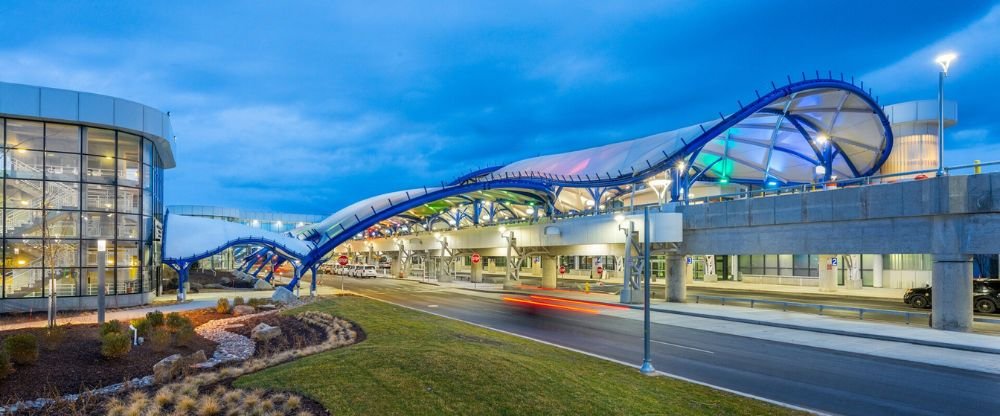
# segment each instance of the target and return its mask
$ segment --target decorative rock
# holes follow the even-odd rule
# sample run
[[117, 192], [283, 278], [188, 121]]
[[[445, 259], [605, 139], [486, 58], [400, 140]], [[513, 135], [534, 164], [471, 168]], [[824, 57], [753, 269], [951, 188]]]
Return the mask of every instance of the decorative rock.
[[281, 335], [281, 329], [278, 327], [271, 326], [264, 323], [259, 323], [251, 332], [251, 338], [257, 341], [266, 341], [278, 336]]
[[277, 306], [273, 304], [264, 304], [258, 306], [258, 309], [263, 310], [273, 310], [277, 309]]
[[290, 291], [287, 287], [282, 286], [275, 289], [274, 293], [272, 295], [271, 299], [276, 302], [281, 303], [288, 305], [295, 305], [301, 302], [295, 294]]
[[236, 305], [233, 309], [233, 316], [240, 316], [254, 313], [256, 309], [252, 306], [248, 305]]
[[204, 362], [208, 360], [204, 351], [205, 350], [198, 350], [182, 360], [183, 362], [183, 367], [190, 367]]
[[257, 279], [255, 283], [254, 284], [254, 290], [270, 290], [274, 288], [270, 283], [262, 279]]
[[221, 284], [217, 283], [210, 283], [212, 284], [208, 284], [204, 285], [205, 288], [210, 289], [225, 289], [226, 287]]
[[220, 284], [223, 285], [228, 285], [232, 284], [232, 279], [227, 277], [222, 277], [220, 280]]
[[182, 354], [174, 354], [157, 362], [153, 367], [153, 373], [154, 382], [158, 384], [165, 384], [171, 381], [175, 376], [179, 374], [179, 368], [178, 364], [182, 358]]

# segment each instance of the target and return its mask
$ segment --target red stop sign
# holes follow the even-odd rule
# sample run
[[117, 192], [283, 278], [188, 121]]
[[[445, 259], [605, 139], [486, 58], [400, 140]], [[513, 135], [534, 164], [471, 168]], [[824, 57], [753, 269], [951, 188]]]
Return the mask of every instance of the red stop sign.
[[596, 273], [599, 275], [603, 274], [604, 270], [603, 266], [598, 266], [596, 270]]
[[344, 255], [342, 255], [338, 257], [338, 264], [342, 266], [344, 266], [348, 264], [348, 257]]
[[471, 259], [472, 263], [480, 263], [481, 259], [481, 258], [480, 254], [476, 253], [474, 253], [471, 255]]
[[566, 272], [566, 267], [564, 266], [560, 266], [559, 271], [560, 274], [565, 274]]

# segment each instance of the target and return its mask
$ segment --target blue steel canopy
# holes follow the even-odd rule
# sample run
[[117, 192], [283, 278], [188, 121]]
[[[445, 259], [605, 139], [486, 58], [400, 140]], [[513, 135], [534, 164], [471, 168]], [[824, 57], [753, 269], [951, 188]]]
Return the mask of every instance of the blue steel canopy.
[[[620, 195], [622, 186], [640, 186], [645, 179], [672, 169], [679, 186], [686, 187], [696, 181], [718, 181], [772, 186], [827, 180], [834, 176], [845, 179], [868, 176], [878, 171], [892, 149], [892, 134], [888, 118], [870, 95], [852, 83], [831, 79], [817, 79], [791, 83], [766, 94], [732, 114], [713, 121], [632, 140], [570, 152], [527, 159], [504, 166], [478, 170], [441, 186], [393, 192], [364, 199], [340, 210], [320, 222], [292, 230], [286, 238], [303, 243], [310, 241], [306, 254], [287, 245], [277, 248], [296, 252], [304, 270], [322, 261], [323, 257], [342, 243], [385, 221], [423, 221], [428, 214], [419, 207], [444, 202], [448, 205], [473, 205], [478, 216], [483, 193], [497, 190], [553, 206], [565, 189], [587, 190], [599, 200], [602, 193], [614, 189]], [[496, 205], [505, 203], [494, 195], [488, 198]], [[432, 216], [441, 215], [435, 207]]]

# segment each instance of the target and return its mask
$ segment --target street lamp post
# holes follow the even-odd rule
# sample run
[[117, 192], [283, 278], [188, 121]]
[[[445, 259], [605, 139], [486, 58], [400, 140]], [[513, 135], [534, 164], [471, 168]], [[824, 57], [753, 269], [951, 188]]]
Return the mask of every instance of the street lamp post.
[[953, 53], [945, 53], [937, 57], [935, 62], [939, 64], [942, 70], [939, 74], [938, 109], [939, 109], [938, 126], [938, 163], [937, 176], [940, 177], [944, 175], [944, 168], [943, 164], [944, 150], [944, 81], [949, 69], [951, 62], [958, 56]]
[[[665, 177], [661, 179], [655, 176], [646, 183], [654, 190], [657, 197], [658, 204], [662, 206], [664, 202], [665, 194], [669, 185], [671, 184], [671, 180]], [[667, 176], [665, 172], [663, 176]]]
[[652, 375], [655, 371], [652, 363], [650, 349], [650, 334], [651, 330], [650, 317], [650, 282], [651, 278], [650, 269], [650, 249], [649, 216], [649, 208], [647, 205], [644, 209], [644, 220], [643, 227], [644, 231], [643, 254], [644, 268], [643, 266], [644, 282], [644, 352], [643, 362], [640, 368], [641, 373], [647, 375]]
[[98, 294], [97, 301], [98, 311], [97, 309], [98, 324], [103, 324], [105, 321], [105, 310], [106, 306], [105, 302], [106, 284], [106, 247], [107, 241], [102, 239], [97, 241], [97, 263], [98, 267], [97, 272], [98, 276]]

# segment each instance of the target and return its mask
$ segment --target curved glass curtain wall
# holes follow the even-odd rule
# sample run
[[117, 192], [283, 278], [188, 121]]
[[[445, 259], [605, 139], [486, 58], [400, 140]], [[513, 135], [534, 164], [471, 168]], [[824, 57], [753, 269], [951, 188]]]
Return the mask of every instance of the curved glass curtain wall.
[[160, 267], [160, 235], [163, 208], [162, 199], [163, 167], [154, 145], [149, 139], [125, 132], [78, 125], [5, 118], [0, 118], [0, 134], [2, 138], [3, 182], [0, 192], [3, 203], [2, 234], [3, 280], [0, 292], [4, 298], [33, 298], [49, 296], [49, 279], [55, 279], [57, 296], [88, 296], [97, 294], [97, 239], [107, 239], [107, 294], [133, 294], [153, 291]]

